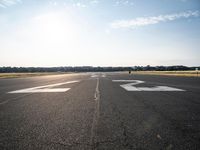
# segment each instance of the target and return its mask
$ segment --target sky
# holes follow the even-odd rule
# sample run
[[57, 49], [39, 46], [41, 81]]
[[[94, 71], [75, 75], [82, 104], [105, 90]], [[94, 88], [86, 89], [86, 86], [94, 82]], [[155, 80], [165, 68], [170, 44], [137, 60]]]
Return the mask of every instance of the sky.
[[172, 65], [200, 66], [200, 0], [0, 0], [0, 67], [4, 66], [31, 67], [77, 66], [144, 66], [148, 65], [155, 66], [163, 65], [167, 66]]

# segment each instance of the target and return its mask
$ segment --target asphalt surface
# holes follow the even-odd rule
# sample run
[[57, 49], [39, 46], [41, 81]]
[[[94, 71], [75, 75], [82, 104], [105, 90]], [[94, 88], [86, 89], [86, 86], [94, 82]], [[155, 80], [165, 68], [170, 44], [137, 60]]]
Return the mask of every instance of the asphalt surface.
[[[158, 150], [162, 149], [167, 150], [195, 150], [200, 149], [200, 78], [190, 77], [174, 77], [162, 76], [140, 75], [130, 75], [127, 73], [81, 73], [83, 74], [65, 75], [58, 75], [9, 79], [0, 79], [0, 149], [22, 149], [26, 150], [31, 149], [84, 149], [88, 150], [93, 149], [119, 149]], [[145, 82], [137, 85], [130, 85], [139, 88], [143, 87], [150, 88], [160, 86], [166, 86], [179, 89], [183, 91], [128, 91], [120, 85], [123, 85], [135, 81], [125, 81], [113, 82], [113, 80], [139, 80]], [[65, 92], [30, 92], [32, 89], [25, 93], [7, 93], [14, 91], [29, 88], [38, 87], [39, 90], [47, 87], [40, 87], [54, 84], [48, 88], [52, 89], [59, 88], [71, 88]], [[62, 84], [54, 87], [56, 84], [70, 81], [78, 81], [74, 83]]]

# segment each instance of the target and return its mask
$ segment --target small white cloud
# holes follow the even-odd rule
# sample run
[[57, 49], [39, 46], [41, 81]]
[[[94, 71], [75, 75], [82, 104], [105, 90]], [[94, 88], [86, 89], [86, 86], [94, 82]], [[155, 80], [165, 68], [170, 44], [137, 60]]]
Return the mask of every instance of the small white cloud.
[[67, 0], [63, 2], [59, 2], [55, 0], [51, 0], [50, 2], [49, 0], [49, 5], [57, 6], [57, 5], [72, 6], [78, 8], [84, 8], [92, 6], [97, 6], [95, 5], [99, 4], [100, 0]]
[[98, 4], [99, 2], [99, 0], [91, 0], [90, 3], [91, 4]]
[[14, 5], [23, 1], [19, 0], [0, 0], [0, 7], [4, 8], [8, 7], [12, 5]]
[[197, 17], [199, 16], [199, 11], [188, 11], [186, 12], [185, 12], [173, 14], [162, 15], [150, 17], [140, 17], [135, 19], [129, 20], [120, 20], [112, 22], [111, 25], [112, 28], [135, 28], [137, 27], [150, 25], [155, 24], [162, 22], [172, 21], [178, 19], [182, 18]]
[[57, 4], [57, 2], [54, 2], [53, 5], [56, 6]]
[[126, 5], [134, 5], [133, 1], [131, 0], [116, 0], [115, 2], [115, 6]]
[[74, 3], [73, 6], [81, 8], [84, 8], [88, 6], [79, 2], [76, 3]]
[[53, 0], [48, 3], [53, 6], [57, 6], [59, 3], [55, 0]]

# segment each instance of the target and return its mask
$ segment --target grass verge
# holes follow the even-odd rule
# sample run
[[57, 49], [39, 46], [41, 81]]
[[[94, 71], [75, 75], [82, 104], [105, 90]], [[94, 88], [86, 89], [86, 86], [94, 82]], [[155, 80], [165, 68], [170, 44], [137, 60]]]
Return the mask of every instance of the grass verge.
[[142, 74], [146, 75], [144, 74], [149, 75], [160, 75], [173, 76], [177, 76], [192, 77], [200, 77], [200, 73], [199, 71], [197, 75], [197, 71], [133, 71], [132, 74]]
[[15, 78], [28, 77], [39, 76], [52, 75], [56, 75], [69, 74], [69, 73], [51, 72], [39, 73], [35, 72], [37, 73], [0, 73], [0, 78]]

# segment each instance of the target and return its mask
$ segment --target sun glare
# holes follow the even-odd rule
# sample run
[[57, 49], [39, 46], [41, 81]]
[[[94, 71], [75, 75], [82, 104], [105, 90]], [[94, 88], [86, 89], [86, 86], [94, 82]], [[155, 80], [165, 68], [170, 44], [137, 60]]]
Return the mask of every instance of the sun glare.
[[52, 45], [52, 41], [54, 43], [60, 42], [59, 43], [65, 42], [74, 38], [75, 34], [76, 35], [73, 23], [67, 15], [62, 12], [48, 12], [50, 13], [43, 14], [38, 16], [33, 19], [33, 29], [40, 35], [38, 36], [46, 41], [44, 42], [51, 43]]

